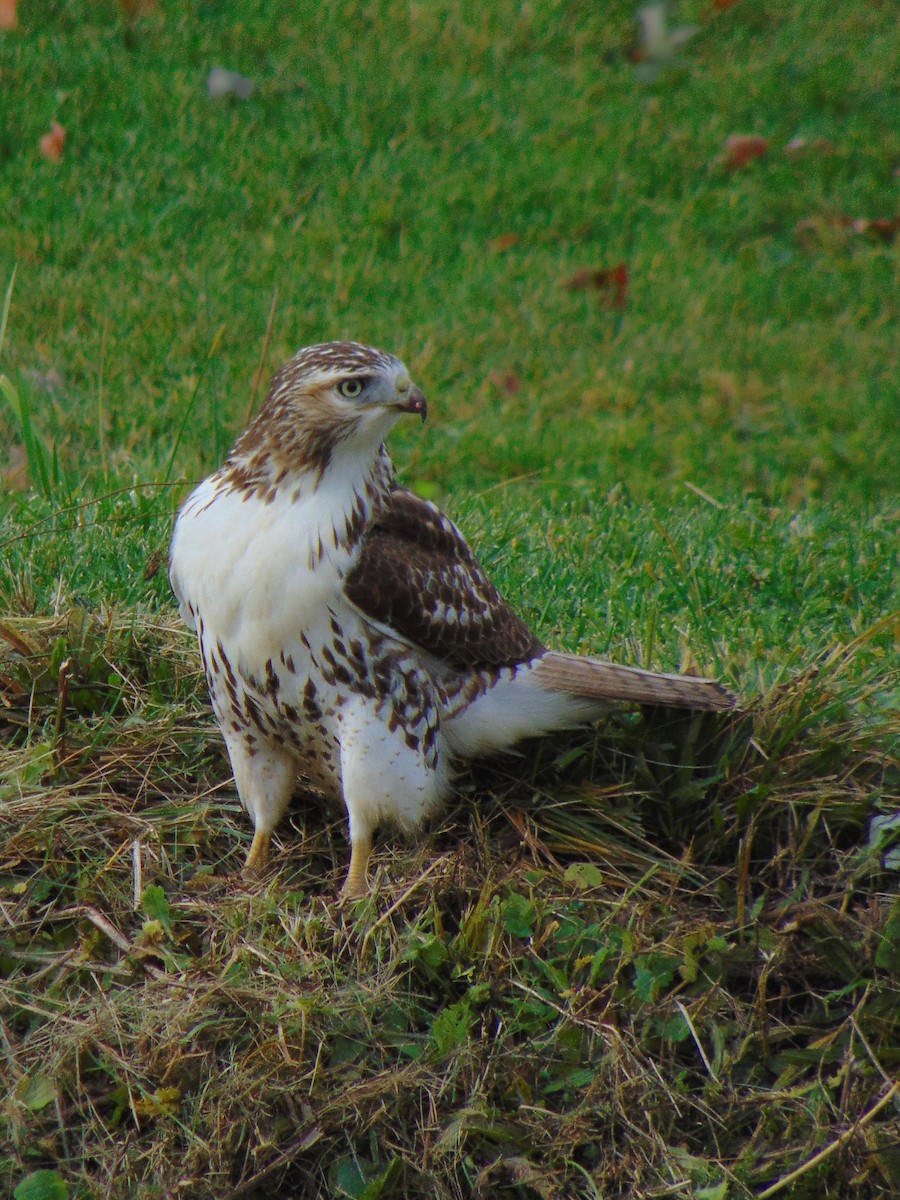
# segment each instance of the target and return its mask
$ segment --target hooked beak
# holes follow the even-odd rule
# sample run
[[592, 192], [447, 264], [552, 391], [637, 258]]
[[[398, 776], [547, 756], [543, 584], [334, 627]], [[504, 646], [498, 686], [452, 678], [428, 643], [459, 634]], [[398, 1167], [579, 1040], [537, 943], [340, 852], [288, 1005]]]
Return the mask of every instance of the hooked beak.
[[402, 399], [395, 406], [399, 412], [421, 414], [423, 425], [427, 417], [427, 403], [423, 393], [417, 386], [411, 386], [404, 394]]

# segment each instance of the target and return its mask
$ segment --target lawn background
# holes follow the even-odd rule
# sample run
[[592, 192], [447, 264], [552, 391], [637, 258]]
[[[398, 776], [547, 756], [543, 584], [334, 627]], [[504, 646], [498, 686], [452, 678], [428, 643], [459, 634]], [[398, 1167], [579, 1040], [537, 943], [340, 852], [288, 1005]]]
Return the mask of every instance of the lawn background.
[[[896, 250], [890, 239], [900, 157], [896, 24], [890, 3], [673, 4], [673, 19], [699, 32], [648, 81], [631, 4], [569, 4], [337, 3], [22, 3], [18, 29], [0, 33], [0, 283], [14, 279], [2, 355], [3, 724], [0, 881], [9, 948], [0, 957], [7, 1090], [2, 1171], [13, 1188], [32, 1170], [56, 1170], [71, 1195], [365, 1195], [701, 1195], [708, 1200], [759, 1194], [838, 1139], [886, 1094], [898, 1068], [896, 867], [886, 870], [896, 798], [896, 483], [898, 454]], [[399, 429], [392, 449], [404, 480], [452, 511], [509, 597], [549, 641], [629, 662], [716, 672], [743, 695], [752, 716], [727, 728], [624, 717], [595, 744], [546, 749], [475, 782], [425, 847], [385, 846], [382, 896], [354, 925], [330, 904], [345, 849], [340, 826], [301, 811], [284, 831], [282, 873], [250, 894], [230, 878], [246, 840], [189, 641], [177, 627], [163, 567], [173, 513], [189, 484], [219, 464], [273, 369], [303, 343], [349, 336], [400, 354], [429, 398], [429, 425]], [[888, 1196], [898, 1185], [896, 1102], [780, 1194]], [[257, 85], [248, 101], [206, 95], [213, 66], [237, 69]], [[729, 170], [724, 143], [734, 133], [766, 137], [764, 157]], [[608, 283], [573, 289], [576, 275], [623, 265], [629, 281], [623, 304]], [[53, 120], [67, 131], [59, 162], [38, 150]], [[432, 863], [432, 883], [383, 916]]]

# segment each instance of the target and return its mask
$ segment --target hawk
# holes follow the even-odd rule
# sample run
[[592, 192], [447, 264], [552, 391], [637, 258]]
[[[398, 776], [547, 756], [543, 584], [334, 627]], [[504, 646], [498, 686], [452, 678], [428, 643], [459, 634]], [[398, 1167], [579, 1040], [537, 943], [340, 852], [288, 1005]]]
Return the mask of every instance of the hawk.
[[457, 527], [432, 504], [398, 484], [383, 443], [404, 413], [427, 417], [426, 399], [396, 356], [356, 343], [332, 342], [301, 349], [273, 378], [266, 400], [222, 467], [196, 487], [177, 515], [170, 553], [170, 577], [182, 616], [197, 635], [213, 708], [226, 744], [240, 798], [255, 827], [243, 875], [254, 878], [267, 866], [272, 834], [300, 779], [345, 805], [352, 853], [341, 896], [354, 899], [368, 894], [367, 869], [376, 828], [383, 823], [417, 829], [449, 794], [454, 773], [468, 760], [506, 749], [521, 739], [587, 723], [608, 711], [610, 702], [632, 701], [718, 711], [733, 706], [733, 697], [714, 680], [651, 672], [549, 650], [499, 595]]

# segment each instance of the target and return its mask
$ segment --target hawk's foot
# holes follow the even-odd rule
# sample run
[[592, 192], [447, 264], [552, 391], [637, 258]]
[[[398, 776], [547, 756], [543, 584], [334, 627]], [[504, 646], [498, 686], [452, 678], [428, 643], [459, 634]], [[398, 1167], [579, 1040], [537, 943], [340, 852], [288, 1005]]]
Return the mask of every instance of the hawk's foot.
[[369, 887], [367, 875], [367, 868], [372, 849], [372, 843], [371, 838], [354, 840], [351, 845], [351, 858], [346, 878], [340, 892], [340, 900], [352, 900], [365, 899], [369, 894]]
[[256, 830], [241, 874], [245, 880], [257, 880], [264, 874], [269, 862], [271, 843], [271, 834]]

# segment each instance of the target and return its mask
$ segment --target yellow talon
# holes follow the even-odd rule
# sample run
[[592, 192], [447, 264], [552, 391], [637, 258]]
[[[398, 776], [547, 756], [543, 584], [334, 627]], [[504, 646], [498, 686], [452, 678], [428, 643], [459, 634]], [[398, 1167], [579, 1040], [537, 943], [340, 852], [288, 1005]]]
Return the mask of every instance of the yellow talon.
[[367, 868], [372, 849], [372, 842], [370, 837], [352, 842], [350, 863], [345, 881], [341, 889], [340, 896], [342, 900], [355, 900], [367, 898], [369, 892], [367, 873]]
[[271, 834], [256, 830], [242, 871], [242, 878], [249, 880], [259, 879], [265, 871], [269, 862], [271, 843]]

